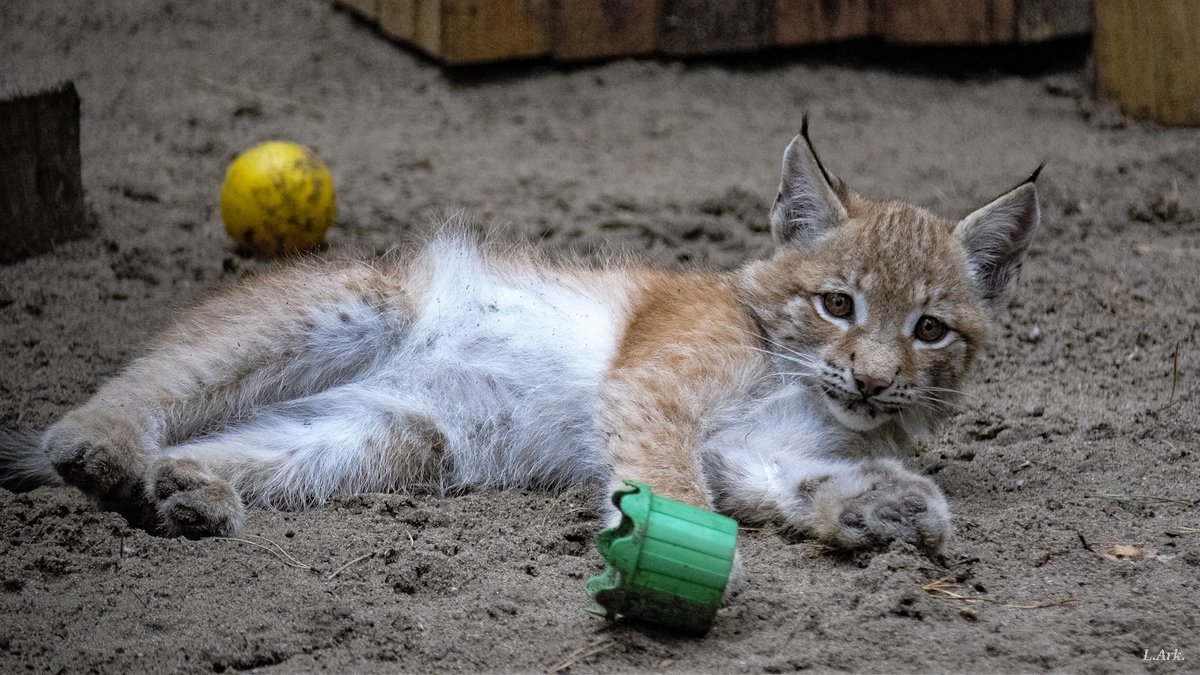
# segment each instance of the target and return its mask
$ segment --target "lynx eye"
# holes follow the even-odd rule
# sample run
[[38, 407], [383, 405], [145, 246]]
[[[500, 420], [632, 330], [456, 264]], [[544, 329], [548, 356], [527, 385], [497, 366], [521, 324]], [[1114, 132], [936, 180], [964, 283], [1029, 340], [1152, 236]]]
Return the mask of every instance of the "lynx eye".
[[833, 317], [838, 318], [845, 318], [851, 315], [854, 309], [854, 303], [852, 298], [848, 294], [836, 292], [823, 293], [821, 300], [824, 308], [827, 313]]
[[948, 331], [948, 327], [940, 320], [934, 317], [927, 315], [922, 315], [917, 322], [914, 331], [914, 336], [919, 340], [930, 343], [934, 343], [944, 338]]

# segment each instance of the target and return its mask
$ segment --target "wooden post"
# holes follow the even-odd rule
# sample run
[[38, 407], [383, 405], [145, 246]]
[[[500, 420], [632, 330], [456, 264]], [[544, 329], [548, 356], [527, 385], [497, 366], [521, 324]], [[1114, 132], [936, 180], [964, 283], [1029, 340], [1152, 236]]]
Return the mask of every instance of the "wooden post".
[[80, 100], [73, 83], [67, 83], [54, 89], [27, 96], [16, 96], [0, 100], [0, 242], [0, 262], [10, 262], [49, 250], [56, 243], [80, 236], [88, 231], [81, 176], [80, 137]]
[[1200, 125], [1200, 3], [1195, 0], [1096, 0], [1094, 46], [1098, 95], [1116, 99], [1124, 113], [1136, 118], [1147, 118], [1169, 125]]

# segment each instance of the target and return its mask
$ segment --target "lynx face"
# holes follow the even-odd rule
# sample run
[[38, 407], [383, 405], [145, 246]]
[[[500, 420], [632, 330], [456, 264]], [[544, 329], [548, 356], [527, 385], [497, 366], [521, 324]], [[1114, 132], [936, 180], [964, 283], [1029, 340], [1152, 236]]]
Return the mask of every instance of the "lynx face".
[[924, 428], [953, 401], [987, 331], [989, 304], [1014, 282], [1038, 219], [1036, 191], [1029, 181], [957, 223], [907, 204], [873, 202], [858, 196], [824, 171], [804, 136], [793, 141], [785, 156], [783, 182], [771, 217], [778, 247], [773, 258], [747, 267], [741, 279], [743, 298], [756, 314], [784, 375], [799, 379], [823, 399], [834, 418], [849, 429], [866, 432], [898, 417], [908, 428]]

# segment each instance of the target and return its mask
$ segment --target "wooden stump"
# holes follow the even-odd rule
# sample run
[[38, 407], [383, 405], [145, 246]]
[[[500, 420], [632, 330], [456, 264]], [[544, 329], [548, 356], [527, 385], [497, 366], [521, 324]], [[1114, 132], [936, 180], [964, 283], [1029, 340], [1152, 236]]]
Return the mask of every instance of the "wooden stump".
[[7, 263], [49, 250], [54, 244], [85, 234], [89, 228], [85, 210], [81, 177], [80, 138], [80, 100], [73, 83], [67, 83], [54, 89], [31, 95], [19, 95], [0, 100], [0, 243], [0, 262]]
[[1200, 125], [1200, 3], [1195, 0], [1097, 0], [1094, 45], [1098, 95], [1115, 99], [1124, 113], [1136, 118], [1146, 118], [1170, 125]]

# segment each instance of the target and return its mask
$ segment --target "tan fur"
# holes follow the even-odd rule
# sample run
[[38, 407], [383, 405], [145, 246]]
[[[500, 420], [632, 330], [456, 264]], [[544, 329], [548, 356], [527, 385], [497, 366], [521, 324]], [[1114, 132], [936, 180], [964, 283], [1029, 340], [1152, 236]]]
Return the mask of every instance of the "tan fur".
[[734, 387], [740, 373], [762, 366], [758, 355], [752, 351], [754, 328], [749, 316], [737, 301], [730, 279], [725, 275], [693, 273], [677, 275], [642, 271], [637, 276], [637, 289], [618, 353], [604, 382], [604, 415], [610, 435], [608, 441], [614, 467], [614, 481], [630, 478], [647, 481], [664, 495], [705, 509], [713, 506], [696, 450], [706, 414], [717, 406], [718, 402], [743, 394]]

